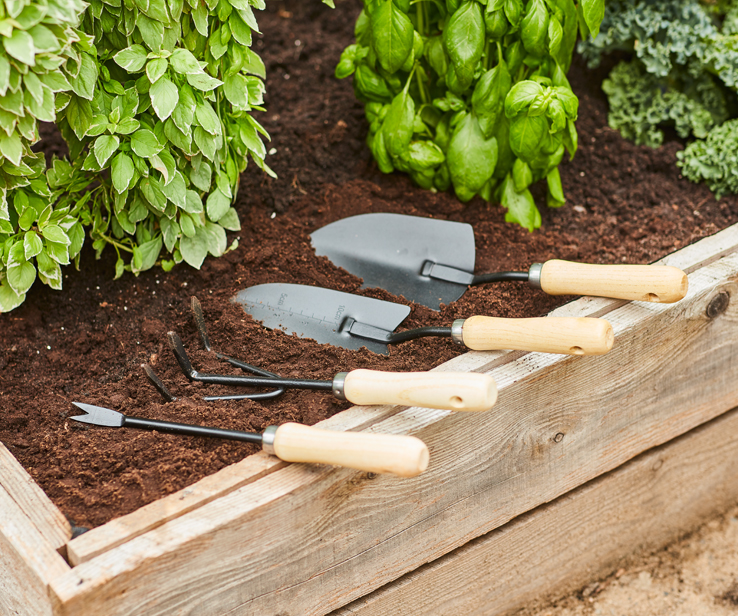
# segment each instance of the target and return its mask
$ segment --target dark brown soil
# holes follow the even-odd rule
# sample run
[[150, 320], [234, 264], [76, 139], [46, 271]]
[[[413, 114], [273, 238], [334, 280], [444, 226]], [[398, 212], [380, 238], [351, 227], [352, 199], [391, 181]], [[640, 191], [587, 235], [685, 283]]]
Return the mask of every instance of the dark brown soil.
[[[317, 0], [271, 2], [260, 18], [263, 35], [255, 43], [268, 68], [268, 112], [261, 119], [272, 136], [270, 164], [280, 176], [273, 181], [251, 166], [242, 178], [237, 204], [243, 226], [239, 248], [219, 260], [209, 259], [199, 272], [182, 265], [168, 275], [156, 270], [114, 281], [112, 254], [96, 262], [88, 247], [80, 273], [68, 268], [61, 293], [37, 285], [20, 308], [0, 317], [0, 438], [54, 501], [77, 525], [96, 526], [181, 488], [255, 451], [255, 447], [236, 443], [127, 430], [88, 429], [66, 419], [76, 412], [70, 401], [97, 403], [134, 415], [246, 430], [260, 430], [269, 424], [293, 421], [313, 424], [347, 407], [325, 393], [291, 391], [275, 401], [203, 403], [201, 396], [225, 389], [188, 384], [166, 346], [167, 330], [180, 333], [198, 369], [229, 370], [201, 350], [189, 309], [192, 294], [201, 300], [214, 345], [226, 353], [287, 376], [330, 379], [336, 372], [361, 367], [403, 371], [431, 368], [461, 352], [447, 339], [424, 339], [392, 348], [390, 357], [335, 348], [265, 330], [227, 300], [237, 289], [270, 281], [316, 285], [398, 301], [402, 300], [380, 290], [360, 291], [360, 280], [313, 255], [308, 234], [326, 223], [362, 212], [395, 212], [468, 222], [475, 226], [478, 272], [527, 268], [529, 264], [554, 257], [602, 263], [645, 263], [738, 221], [738, 199], [728, 197], [717, 203], [706, 188], [681, 180], [673, 161], [681, 145], [675, 141], [656, 151], [629, 144], [606, 126], [606, 102], [599, 88], [604, 72], [592, 73], [576, 61], [569, 76], [580, 99], [580, 149], [574, 161], [561, 168], [568, 205], [543, 212], [543, 229], [532, 234], [504, 222], [504, 211], [478, 199], [464, 206], [449, 194], [434, 194], [415, 188], [405, 176], [379, 174], [364, 143], [367, 126], [349, 81], [336, 81], [332, 72], [343, 48], [352, 42], [353, 23], [360, 8], [359, 0], [345, 0], [333, 12]], [[512, 317], [542, 315], [563, 301], [512, 283], [470, 289], [461, 299], [437, 313], [417, 305], [402, 327], [450, 324], [453, 319], [478, 314]], [[140, 364], [149, 361], [180, 401], [165, 404], [143, 376]], [[52, 135], [44, 148], [59, 148]]]

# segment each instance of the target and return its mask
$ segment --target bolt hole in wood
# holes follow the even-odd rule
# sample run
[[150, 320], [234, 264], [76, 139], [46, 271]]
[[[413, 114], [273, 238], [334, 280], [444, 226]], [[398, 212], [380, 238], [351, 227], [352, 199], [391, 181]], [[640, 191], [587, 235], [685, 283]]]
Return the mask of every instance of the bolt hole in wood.
[[553, 440], [557, 443], [559, 443], [563, 441], [564, 437], [564, 433], [563, 433], [560, 432], [555, 435]]
[[730, 295], [726, 292], [719, 292], [708, 304], [706, 311], [707, 316], [711, 319], [715, 318], [727, 310], [730, 302]]

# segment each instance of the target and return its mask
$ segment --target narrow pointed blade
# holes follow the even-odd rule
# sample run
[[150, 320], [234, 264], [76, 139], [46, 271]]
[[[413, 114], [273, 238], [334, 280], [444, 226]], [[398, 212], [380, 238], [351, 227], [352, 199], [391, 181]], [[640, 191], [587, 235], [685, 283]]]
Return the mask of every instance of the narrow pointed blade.
[[[327, 257], [336, 265], [363, 279], [365, 287], [378, 287], [416, 302], [438, 310], [441, 303], [447, 304], [458, 299], [465, 291], [474, 272], [475, 250], [473, 230], [468, 224], [397, 214], [375, 213], [349, 217], [330, 224], [314, 232], [310, 237], [317, 255]], [[421, 275], [426, 261], [460, 270], [461, 279], [458, 283], [435, 279]], [[464, 281], [464, 274], [468, 274], [468, 281]]]
[[78, 421], [95, 425], [109, 427], [122, 427], [125, 416], [121, 413], [107, 408], [83, 403], [73, 402], [71, 403], [87, 413], [86, 415], [75, 416], [70, 418]]
[[365, 347], [374, 352], [388, 354], [387, 345], [381, 342], [360, 338], [349, 333], [348, 327], [352, 319], [359, 323], [383, 330], [390, 334], [411, 312], [408, 306], [317, 287], [277, 283], [258, 285], [241, 291], [231, 299], [242, 306], [245, 311], [270, 329], [278, 329], [323, 343], [350, 349]]

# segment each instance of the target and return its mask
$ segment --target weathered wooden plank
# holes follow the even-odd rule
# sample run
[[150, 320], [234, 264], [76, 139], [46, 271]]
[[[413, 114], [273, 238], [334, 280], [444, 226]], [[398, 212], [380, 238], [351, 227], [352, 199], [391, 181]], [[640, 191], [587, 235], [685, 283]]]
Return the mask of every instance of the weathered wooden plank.
[[[196, 484], [91, 531], [69, 543], [69, 561], [76, 565], [130, 540], [160, 525], [209, 502], [283, 466], [277, 460], [259, 454], [220, 471]], [[658, 263], [675, 266], [690, 272], [738, 250], [738, 224], [663, 258]], [[406, 407], [354, 407], [320, 424], [335, 429], [363, 430], [400, 412]], [[514, 361], [524, 356], [524, 352], [497, 351], [493, 352], [469, 352], [435, 369], [438, 370], [489, 371], [497, 366]], [[570, 303], [552, 312], [555, 316], [603, 316], [627, 303], [620, 300], [587, 297]]]
[[22, 508], [4, 487], [0, 486], [0, 615], [33, 616], [49, 615], [53, 613], [48, 591], [48, 582], [51, 578], [64, 575], [69, 570], [69, 566], [26, 514]]
[[548, 593], [558, 597], [616, 569], [635, 549], [656, 550], [702, 524], [708, 517], [733, 505], [738, 497], [738, 410], [734, 410], [664, 445], [649, 451], [613, 471], [536, 510], [518, 517], [505, 526], [470, 542], [464, 546], [335, 612], [330, 616], [384, 616], [388, 614], [434, 615], [439, 614], [503, 616]]
[[58, 549], [65, 545], [71, 536], [71, 526], [65, 517], [4, 445], [0, 442], [0, 485], [30, 519], [54, 549]]
[[[275, 614], [323, 614], [342, 605], [572, 489], [738, 405], [738, 396], [732, 376], [738, 367], [738, 339], [731, 335], [738, 319], [738, 306], [730, 304], [725, 312], [710, 320], [704, 312], [720, 291], [735, 296], [738, 256], [731, 255], [691, 274], [689, 296], [677, 305], [627, 304], [607, 314], [616, 332], [616, 345], [608, 356], [564, 359], [532, 353], [493, 369], [500, 388], [500, 401], [491, 412], [471, 415], [409, 409], [392, 415], [368, 429], [385, 432], [415, 434], [431, 448], [431, 466], [425, 475], [409, 480], [370, 476], [341, 469], [289, 465], [92, 559], [52, 582], [52, 590], [70, 614], [172, 613], [185, 607], [192, 613]], [[346, 418], [338, 416], [337, 424], [345, 427]]]
[[69, 542], [67, 546], [68, 559], [72, 565], [77, 565], [188, 512], [251, 482], [255, 481], [272, 471], [286, 465], [278, 459], [261, 452], [222, 469], [190, 486], [147, 505], [129, 514], [113, 520], [99, 527], [92, 529]]

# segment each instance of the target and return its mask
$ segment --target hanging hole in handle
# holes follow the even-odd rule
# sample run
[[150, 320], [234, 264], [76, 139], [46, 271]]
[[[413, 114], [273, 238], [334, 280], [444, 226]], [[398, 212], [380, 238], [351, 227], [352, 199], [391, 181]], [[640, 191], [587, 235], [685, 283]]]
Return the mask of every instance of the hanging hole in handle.
[[457, 408], [462, 408], [464, 403], [462, 398], [458, 396], [452, 396], [450, 399], [450, 403], [452, 407]]
[[652, 302], [660, 302], [659, 296], [657, 294], [653, 293], [647, 293], [644, 299], [645, 301]]
[[575, 355], [584, 355], [584, 351], [581, 347], [577, 346], [574, 346], [570, 348], [569, 353]]

